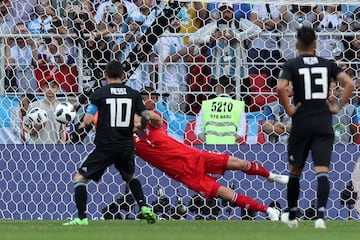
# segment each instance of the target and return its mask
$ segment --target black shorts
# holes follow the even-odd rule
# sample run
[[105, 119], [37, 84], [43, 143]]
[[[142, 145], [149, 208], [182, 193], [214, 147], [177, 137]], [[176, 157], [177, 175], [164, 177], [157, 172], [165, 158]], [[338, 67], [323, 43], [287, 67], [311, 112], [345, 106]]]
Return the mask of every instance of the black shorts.
[[94, 180], [95, 181], [99, 181], [107, 167], [113, 164], [118, 171], [126, 173], [128, 175], [133, 175], [135, 170], [135, 152], [133, 147], [125, 148], [120, 148], [116, 145], [109, 147], [96, 147], [81, 163], [78, 170], [85, 178]]
[[312, 159], [315, 166], [329, 166], [330, 164], [334, 138], [334, 134], [331, 126], [327, 127], [315, 129], [305, 129], [300, 127], [292, 129], [290, 136], [288, 140], [288, 157], [289, 163], [297, 168], [303, 169], [308, 155], [311, 149], [312, 155]]

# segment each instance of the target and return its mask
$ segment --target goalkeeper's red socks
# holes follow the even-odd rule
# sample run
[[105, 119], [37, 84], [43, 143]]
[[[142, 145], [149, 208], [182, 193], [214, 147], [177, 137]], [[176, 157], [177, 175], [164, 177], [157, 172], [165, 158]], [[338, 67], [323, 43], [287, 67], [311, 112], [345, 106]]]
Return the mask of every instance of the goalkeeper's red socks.
[[267, 212], [266, 211], [268, 207], [260, 203], [249, 197], [242, 195], [236, 193], [235, 192], [232, 198], [231, 203], [235, 204], [237, 206], [251, 210], [263, 212]]
[[270, 176], [270, 172], [262, 166], [254, 162], [248, 162], [247, 170], [242, 171], [249, 175], [258, 175], [267, 178]]

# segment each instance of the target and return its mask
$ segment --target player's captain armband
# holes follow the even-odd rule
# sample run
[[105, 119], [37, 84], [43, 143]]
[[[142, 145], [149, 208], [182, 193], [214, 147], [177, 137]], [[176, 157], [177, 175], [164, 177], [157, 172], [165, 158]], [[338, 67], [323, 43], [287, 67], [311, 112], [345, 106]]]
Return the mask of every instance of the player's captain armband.
[[89, 104], [87, 108], [86, 109], [86, 113], [93, 115], [95, 115], [98, 109], [96, 105], [92, 104]]

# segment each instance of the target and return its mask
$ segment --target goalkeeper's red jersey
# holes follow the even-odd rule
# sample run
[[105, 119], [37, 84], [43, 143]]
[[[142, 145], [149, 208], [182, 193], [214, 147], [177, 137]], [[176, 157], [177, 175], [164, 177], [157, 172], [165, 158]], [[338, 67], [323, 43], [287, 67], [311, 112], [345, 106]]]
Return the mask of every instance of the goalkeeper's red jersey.
[[148, 125], [144, 132], [138, 136], [134, 137], [135, 146], [136, 154], [144, 160], [148, 162], [155, 167], [163, 171], [172, 178], [176, 178], [181, 175], [188, 171], [192, 171], [191, 169], [196, 166], [195, 160], [200, 154], [199, 150], [183, 144], [179, 142], [175, 139], [171, 137], [167, 134], [165, 129], [161, 128], [158, 129]]
[[134, 138], [136, 154], [144, 160], [165, 173], [170, 177], [185, 184], [190, 188], [199, 193], [204, 193], [207, 198], [213, 197], [220, 185], [216, 183], [216, 179], [206, 174], [208, 173], [219, 174], [223, 174], [226, 168], [229, 155], [221, 153], [202, 151], [179, 142], [167, 134], [165, 129], [157, 129], [149, 125], [148, 125], [145, 131], [139, 136], [135, 136]]

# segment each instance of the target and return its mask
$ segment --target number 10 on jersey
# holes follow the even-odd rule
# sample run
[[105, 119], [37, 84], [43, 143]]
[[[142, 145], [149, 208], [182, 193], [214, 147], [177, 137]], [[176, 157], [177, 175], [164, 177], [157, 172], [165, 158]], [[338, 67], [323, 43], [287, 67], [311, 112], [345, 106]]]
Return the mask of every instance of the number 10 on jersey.
[[113, 127], [129, 127], [130, 123], [131, 116], [132, 100], [127, 98], [108, 98], [110, 99], [106, 99], [106, 104], [110, 104], [110, 126]]

